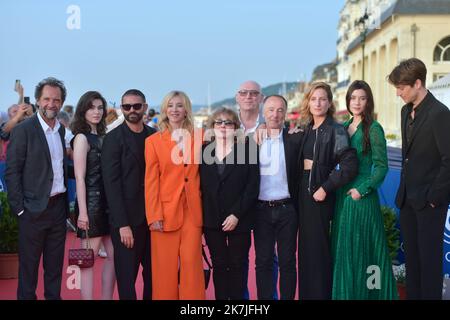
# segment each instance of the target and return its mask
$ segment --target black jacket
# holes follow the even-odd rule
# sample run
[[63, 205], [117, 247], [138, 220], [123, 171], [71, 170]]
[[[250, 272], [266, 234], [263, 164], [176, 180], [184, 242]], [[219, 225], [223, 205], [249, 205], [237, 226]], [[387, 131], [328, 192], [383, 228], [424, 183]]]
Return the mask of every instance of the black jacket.
[[[53, 173], [50, 152], [45, 135], [36, 113], [35, 115], [19, 124], [12, 130], [9, 144], [7, 150], [5, 177], [8, 193], [8, 199], [13, 213], [17, 214], [23, 210], [27, 210], [37, 218], [47, 207], [53, 182]], [[59, 131], [64, 157], [63, 163], [64, 169], [64, 183], [67, 189], [67, 159], [64, 136], [65, 134], [65, 128], [61, 124]], [[65, 209], [68, 215], [68, 201]]]
[[[259, 167], [256, 161], [249, 162], [249, 143], [243, 144], [236, 143], [234, 147], [234, 151], [227, 156], [226, 161], [225, 169], [222, 175], [219, 175], [216, 163], [209, 164], [213, 158], [208, 159], [207, 155], [215, 155], [214, 151], [215, 141], [210, 144], [202, 147], [202, 162], [200, 166], [201, 189], [202, 195], [203, 217], [203, 226], [209, 228], [222, 229], [222, 224], [226, 217], [233, 213], [239, 220], [238, 224], [234, 232], [245, 231], [250, 231], [253, 227], [255, 217], [254, 210], [259, 191]], [[247, 161], [238, 161], [238, 152], [236, 150], [244, 150]], [[234, 165], [228, 163], [234, 161]]]
[[[144, 188], [145, 166], [145, 161], [142, 161], [144, 153], [144, 149], [140, 150], [135, 141], [129, 132], [126, 122], [114, 129], [106, 135], [103, 142], [101, 160], [102, 158], [102, 173], [105, 190], [110, 216], [110, 224], [115, 228], [120, 228], [126, 226], [139, 226], [146, 220], [145, 209]], [[156, 132], [154, 129], [145, 125], [143, 130], [146, 130], [147, 137]]]
[[[334, 192], [341, 187], [352, 181], [358, 175], [358, 161], [355, 148], [351, 148], [347, 131], [331, 117], [327, 117], [320, 127], [316, 131], [317, 135], [315, 145], [315, 149], [313, 157], [313, 166], [310, 174], [309, 183], [309, 192], [312, 196], [321, 186], [327, 194]], [[303, 150], [304, 144], [309, 134], [312, 134], [312, 123], [305, 128], [305, 130], [299, 153], [299, 163], [300, 173], [303, 173]]]
[[406, 132], [407, 118], [413, 105], [408, 104], [403, 107], [401, 112], [402, 148], [403, 160], [401, 178], [396, 200], [397, 207], [402, 208], [407, 199], [415, 209], [419, 210], [431, 203], [437, 206], [443, 205], [447, 206], [449, 201], [450, 189], [450, 112], [448, 108], [440, 102], [429, 92], [419, 106], [421, 108], [420, 113], [417, 117], [414, 125], [411, 142], [407, 143], [406, 138]]

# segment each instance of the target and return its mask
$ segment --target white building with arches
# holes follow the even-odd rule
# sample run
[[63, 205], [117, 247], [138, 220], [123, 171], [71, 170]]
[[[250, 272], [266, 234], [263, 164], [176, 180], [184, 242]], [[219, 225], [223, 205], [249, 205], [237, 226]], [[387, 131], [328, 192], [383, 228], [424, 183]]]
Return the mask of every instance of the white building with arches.
[[[435, 97], [443, 103], [449, 108], [450, 108], [450, 73], [443, 77], [442, 77], [438, 80], [429, 86], [428, 89], [432, 92]], [[450, 54], [450, 49], [448, 51]]]
[[[357, 16], [357, 6], [362, 17], [366, 11], [368, 15], [366, 29], [358, 29], [357, 23], [346, 23], [355, 30], [344, 34], [353, 34], [352, 39], [347, 36], [346, 44], [339, 47], [338, 41], [338, 90], [337, 95], [340, 109], [345, 108], [345, 91], [351, 81], [364, 78], [370, 85], [373, 91], [375, 100], [377, 119], [384, 126], [386, 133], [394, 134], [400, 136], [400, 111], [403, 101], [395, 96], [395, 89], [387, 82], [386, 77], [397, 64], [402, 60], [413, 57], [421, 59], [426, 65], [428, 70], [427, 83], [429, 85], [450, 73], [450, 0], [398, 0], [394, 1], [358, 0], [348, 0], [346, 6], [348, 12], [354, 12], [350, 19]], [[361, 32], [365, 30], [364, 38]]]

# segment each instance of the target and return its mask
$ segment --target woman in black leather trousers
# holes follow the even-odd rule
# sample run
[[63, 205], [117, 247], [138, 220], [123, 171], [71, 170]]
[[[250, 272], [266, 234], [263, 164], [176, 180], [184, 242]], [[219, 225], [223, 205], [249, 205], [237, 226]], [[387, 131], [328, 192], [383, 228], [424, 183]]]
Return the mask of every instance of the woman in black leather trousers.
[[312, 84], [301, 105], [301, 118], [303, 122], [304, 137], [299, 152], [300, 179], [299, 200], [299, 241], [298, 245], [299, 273], [299, 299], [309, 299], [322, 300], [331, 299], [332, 281], [332, 263], [330, 247], [330, 223], [333, 215], [335, 204], [335, 191], [352, 180], [357, 175], [358, 167], [356, 152], [350, 145], [348, 135], [344, 127], [336, 122], [333, 117], [335, 110], [332, 93], [329, 85], [322, 82]]

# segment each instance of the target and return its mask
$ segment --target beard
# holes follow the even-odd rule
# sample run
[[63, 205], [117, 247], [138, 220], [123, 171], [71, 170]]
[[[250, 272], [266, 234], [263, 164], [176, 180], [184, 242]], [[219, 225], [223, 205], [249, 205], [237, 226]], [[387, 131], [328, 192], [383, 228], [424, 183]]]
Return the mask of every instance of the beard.
[[127, 121], [134, 124], [140, 122], [143, 118], [144, 113], [140, 114], [135, 112], [131, 112], [131, 113], [124, 115], [124, 116], [126, 120]]
[[42, 113], [41, 113], [43, 117], [45, 117], [47, 119], [52, 120], [56, 118], [58, 114], [58, 112], [56, 111], [48, 110], [46, 109], [42, 109]]

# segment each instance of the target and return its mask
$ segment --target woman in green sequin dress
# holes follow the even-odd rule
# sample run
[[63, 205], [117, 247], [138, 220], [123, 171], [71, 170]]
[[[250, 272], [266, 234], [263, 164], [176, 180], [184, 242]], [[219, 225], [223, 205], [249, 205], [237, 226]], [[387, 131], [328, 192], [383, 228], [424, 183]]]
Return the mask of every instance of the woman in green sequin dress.
[[351, 141], [351, 146], [357, 150], [359, 165], [359, 175], [350, 183], [337, 191], [336, 210], [332, 225], [333, 286], [332, 298], [340, 300], [345, 299], [383, 300], [398, 299], [396, 284], [393, 274], [391, 260], [388, 249], [377, 189], [382, 183], [388, 171], [388, 164], [385, 138], [383, 129], [379, 123], [373, 119], [374, 102], [372, 93], [368, 84], [363, 81], [354, 81], [347, 91], [346, 99], [347, 109], [353, 117], [344, 124], [348, 131]]

